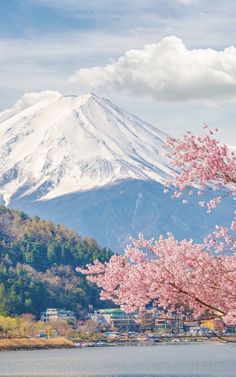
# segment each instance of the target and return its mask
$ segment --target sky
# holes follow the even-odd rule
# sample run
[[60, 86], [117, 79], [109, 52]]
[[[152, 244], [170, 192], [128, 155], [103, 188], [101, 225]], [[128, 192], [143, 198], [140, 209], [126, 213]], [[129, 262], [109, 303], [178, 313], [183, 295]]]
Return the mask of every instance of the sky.
[[0, 111], [9, 107], [26, 93], [43, 91], [48, 89], [58, 91], [63, 94], [75, 94], [80, 95], [90, 91], [107, 98], [128, 111], [155, 125], [167, 133], [178, 136], [187, 130], [199, 131], [203, 123], [207, 123], [210, 127], [221, 129], [219, 134], [222, 141], [231, 145], [236, 145], [236, 46], [236, 0], [217, 1], [213, 0], [92, 0], [88, 1], [72, 0], [0, 0]]

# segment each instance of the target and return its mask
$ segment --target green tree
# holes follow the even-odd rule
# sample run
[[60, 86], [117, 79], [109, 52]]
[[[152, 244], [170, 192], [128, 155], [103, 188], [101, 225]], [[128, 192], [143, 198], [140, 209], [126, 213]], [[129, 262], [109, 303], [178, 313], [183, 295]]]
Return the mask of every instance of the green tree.
[[0, 286], [0, 315], [6, 315], [7, 313], [7, 306], [5, 287], [3, 283], [1, 283]]

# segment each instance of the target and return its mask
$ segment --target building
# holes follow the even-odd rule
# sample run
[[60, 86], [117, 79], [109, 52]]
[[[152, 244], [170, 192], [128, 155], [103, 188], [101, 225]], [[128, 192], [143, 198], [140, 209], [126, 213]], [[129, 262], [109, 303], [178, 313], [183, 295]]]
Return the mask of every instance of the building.
[[172, 321], [158, 318], [155, 319], [154, 329], [157, 334], [158, 332], [158, 335], [170, 335], [172, 332]]
[[41, 321], [46, 322], [54, 321], [58, 320], [62, 320], [67, 321], [67, 323], [73, 326], [73, 327], [76, 326], [76, 317], [73, 311], [66, 310], [64, 309], [53, 308], [49, 308], [45, 310], [47, 311], [41, 313]]
[[139, 331], [142, 332], [149, 331], [153, 331], [155, 327], [155, 316], [153, 312], [146, 312], [143, 316], [138, 319], [139, 327]]
[[138, 316], [138, 313], [125, 313], [122, 309], [118, 308], [110, 308], [108, 309], [102, 309], [96, 310], [90, 314], [90, 317], [100, 328], [113, 329], [112, 331], [132, 331], [144, 333], [145, 332], [154, 332], [160, 335], [178, 335], [184, 332], [183, 327], [183, 322], [178, 315], [174, 313], [167, 318], [163, 318], [163, 311], [159, 310], [156, 308], [146, 311], [142, 316]]
[[94, 311], [95, 312], [90, 315], [90, 318], [100, 326], [105, 325], [109, 326], [111, 328], [115, 328], [120, 331], [131, 330], [136, 330], [138, 326], [136, 322], [135, 323], [136, 315], [133, 313], [126, 313], [122, 310], [118, 308], [109, 308], [107, 309], [101, 309]]

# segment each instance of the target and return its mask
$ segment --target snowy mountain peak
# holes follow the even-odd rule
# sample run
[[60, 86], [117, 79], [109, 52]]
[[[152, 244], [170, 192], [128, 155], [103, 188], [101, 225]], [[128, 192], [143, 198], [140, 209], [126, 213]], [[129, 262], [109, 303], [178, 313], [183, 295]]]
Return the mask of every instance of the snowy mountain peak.
[[108, 100], [91, 93], [80, 96], [67, 95], [63, 97], [59, 92], [46, 91], [39, 93], [28, 93], [11, 108], [0, 113], [0, 197], [4, 203], [10, 203], [12, 197], [17, 197], [33, 194], [39, 199], [51, 199], [69, 193], [88, 190], [117, 182], [126, 179], [154, 180], [160, 182], [171, 173], [168, 162], [162, 148], [166, 135], [151, 125], [128, 113], [113, 104]]

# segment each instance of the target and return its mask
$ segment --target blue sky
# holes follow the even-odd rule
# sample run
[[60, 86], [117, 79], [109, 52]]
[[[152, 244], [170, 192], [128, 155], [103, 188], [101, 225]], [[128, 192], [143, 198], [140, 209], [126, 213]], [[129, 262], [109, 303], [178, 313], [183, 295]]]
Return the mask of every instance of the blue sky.
[[40, 33], [45, 35], [49, 33], [59, 33], [76, 30], [87, 30], [96, 27], [96, 20], [85, 14], [77, 17], [73, 13], [72, 8], [67, 9], [66, 1], [64, 7], [54, 6], [50, 6], [50, 1], [46, 2], [26, 0], [2, 0], [1, 3], [1, 26], [0, 24], [1, 35], [5, 37], [22, 38], [30, 38], [33, 33], [33, 35]]
[[0, 21], [0, 111], [10, 106], [26, 92], [39, 91], [49, 89], [59, 91], [64, 94], [82, 94], [86, 91], [92, 90], [110, 99], [127, 110], [154, 124], [169, 133], [179, 134], [188, 129], [197, 130], [203, 122], [221, 129], [222, 140], [236, 145], [235, 117], [236, 89], [236, 51], [233, 47], [236, 43], [236, 2], [232, 0], [221, 2], [210, 0], [108, 0], [92, 0], [88, 2], [77, 0], [0, 0]]

